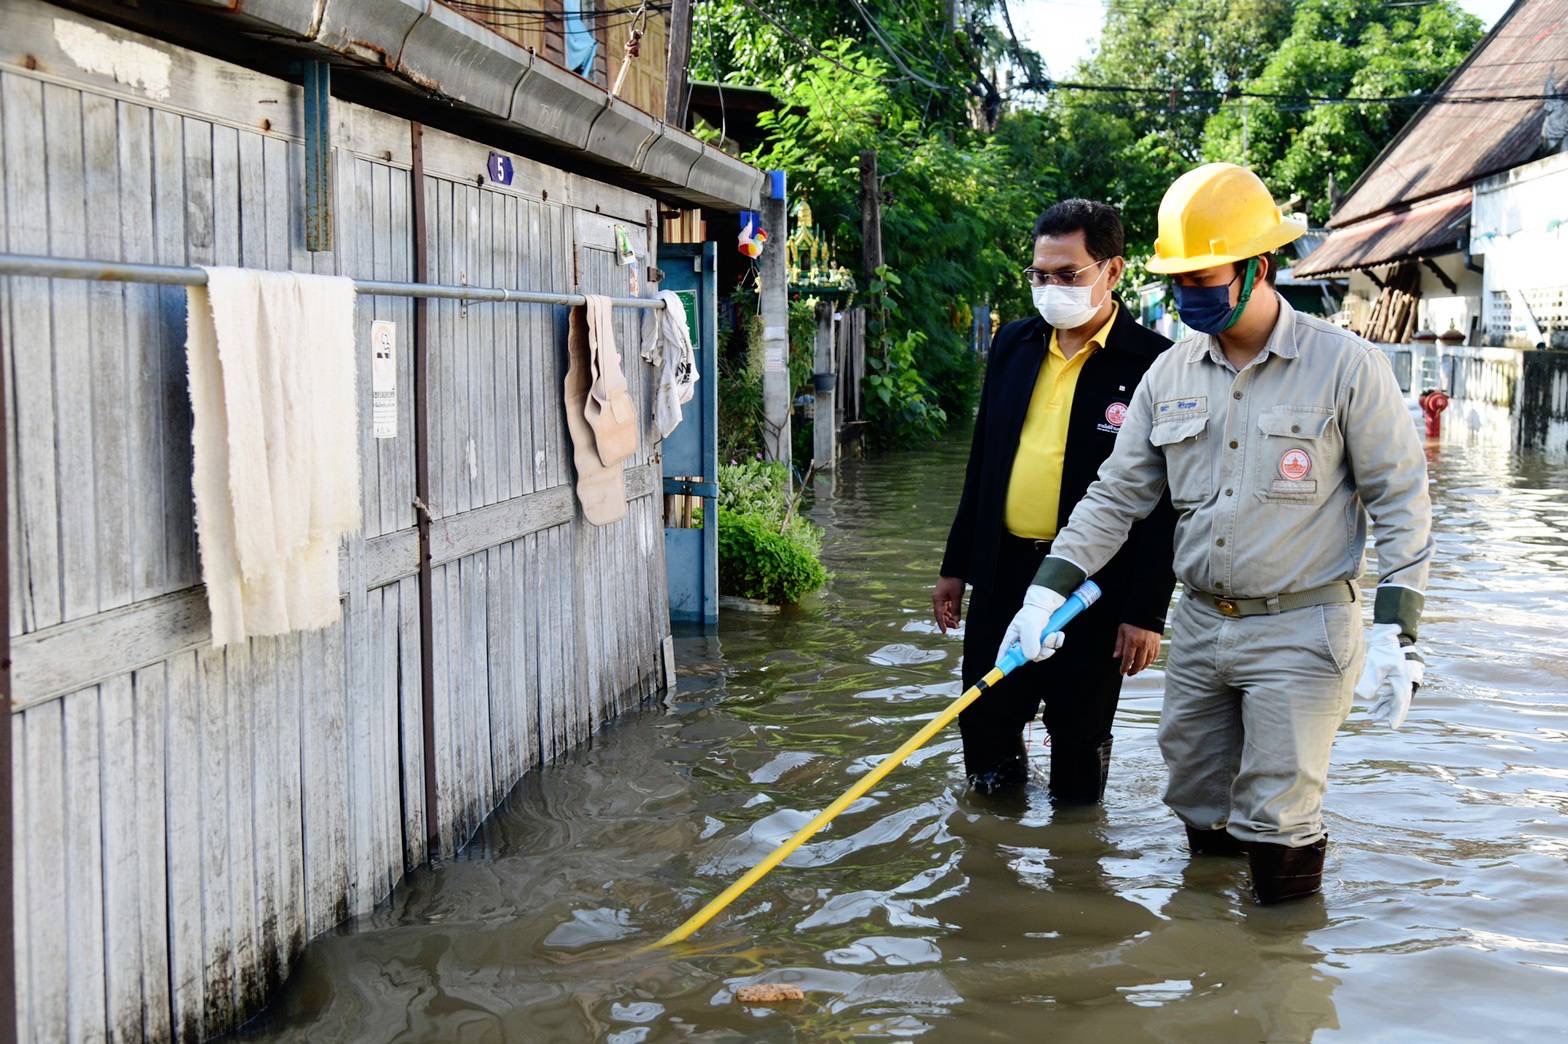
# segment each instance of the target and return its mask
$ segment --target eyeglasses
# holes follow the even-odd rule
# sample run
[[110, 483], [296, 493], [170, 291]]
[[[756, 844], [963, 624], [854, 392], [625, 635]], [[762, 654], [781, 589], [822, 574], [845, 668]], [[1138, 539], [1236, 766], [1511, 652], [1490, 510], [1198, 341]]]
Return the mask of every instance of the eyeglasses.
[[1022, 270], [1022, 275], [1032, 287], [1039, 288], [1047, 286], [1069, 286], [1088, 285], [1080, 280], [1080, 275], [1090, 269], [1106, 264], [1111, 259], [1103, 259], [1074, 270], [1063, 269], [1049, 272], [1031, 266]]

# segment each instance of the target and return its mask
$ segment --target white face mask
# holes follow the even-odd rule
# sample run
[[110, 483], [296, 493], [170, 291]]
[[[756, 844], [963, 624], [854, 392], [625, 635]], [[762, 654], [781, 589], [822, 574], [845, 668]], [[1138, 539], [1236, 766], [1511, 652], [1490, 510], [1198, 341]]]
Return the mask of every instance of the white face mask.
[[1102, 296], [1099, 302], [1092, 301], [1093, 285], [1083, 287], [1051, 285], [1031, 288], [1033, 303], [1047, 323], [1057, 329], [1074, 329], [1090, 322], [1106, 299]]

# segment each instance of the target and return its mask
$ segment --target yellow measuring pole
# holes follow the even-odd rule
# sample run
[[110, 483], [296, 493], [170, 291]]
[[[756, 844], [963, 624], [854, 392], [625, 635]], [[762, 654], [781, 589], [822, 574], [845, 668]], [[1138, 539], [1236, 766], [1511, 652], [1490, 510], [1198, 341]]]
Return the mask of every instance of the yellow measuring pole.
[[842, 795], [765, 858], [677, 928], [643, 950], [654, 949], [683, 941], [706, 924], [849, 806], [863, 796], [915, 751], [924, 745], [949, 724], [966, 708], [1006, 675], [1003, 667], [993, 669], [867, 774], [859, 779]]

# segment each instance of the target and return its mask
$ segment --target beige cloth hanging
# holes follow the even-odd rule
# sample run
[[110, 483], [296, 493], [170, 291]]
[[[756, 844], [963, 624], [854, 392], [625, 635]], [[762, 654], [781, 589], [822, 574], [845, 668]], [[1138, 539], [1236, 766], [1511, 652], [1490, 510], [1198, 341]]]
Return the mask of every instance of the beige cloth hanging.
[[207, 286], [190, 287], [187, 294], [189, 388], [193, 412], [193, 487], [196, 525], [214, 646], [244, 641], [247, 637], [326, 627], [340, 618], [338, 555], [340, 538], [360, 527], [360, 486], [354, 346], [355, 290], [350, 279], [229, 268], [207, 268]]
[[627, 510], [621, 458], [608, 467], [601, 458], [594, 432], [585, 413], [592, 399], [591, 392], [594, 371], [588, 318], [593, 314], [593, 298], [589, 297], [590, 305], [575, 307], [570, 311], [568, 341], [568, 368], [564, 383], [565, 408], [569, 433], [573, 446], [573, 462], [577, 474], [576, 491], [584, 516], [590, 523], [603, 526], [626, 518]]
[[593, 431], [596, 450], [601, 461], [606, 467], [617, 465], [634, 454], [637, 447], [636, 413], [621, 366], [614, 335], [611, 300], [603, 295], [588, 295], [585, 308], [592, 367], [592, 384], [584, 411], [587, 422]]

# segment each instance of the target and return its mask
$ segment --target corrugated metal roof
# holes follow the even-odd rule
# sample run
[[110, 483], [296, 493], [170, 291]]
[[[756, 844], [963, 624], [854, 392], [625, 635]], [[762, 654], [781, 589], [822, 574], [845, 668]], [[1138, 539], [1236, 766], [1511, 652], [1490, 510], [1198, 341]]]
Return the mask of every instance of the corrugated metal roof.
[[[1328, 225], [1335, 230], [1401, 203], [1433, 196], [1532, 159], [1536, 150], [1547, 103], [1540, 99], [1485, 103], [1441, 102], [1418, 112], [1360, 178]], [[1462, 98], [1492, 97], [1544, 93], [1549, 77], [1560, 93], [1568, 82], [1568, 0], [1518, 0], [1437, 93]]]
[[1328, 229], [1318, 228], [1310, 228], [1289, 245], [1294, 258], [1299, 260], [1308, 256], [1322, 244], [1329, 235]]
[[1464, 248], [1473, 192], [1467, 187], [1408, 207], [1380, 213], [1344, 228], [1335, 230], [1310, 256], [1294, 265], [1293, 274], [1298, 278], [1343, 272], [1415, 257], [1447, 253]]

